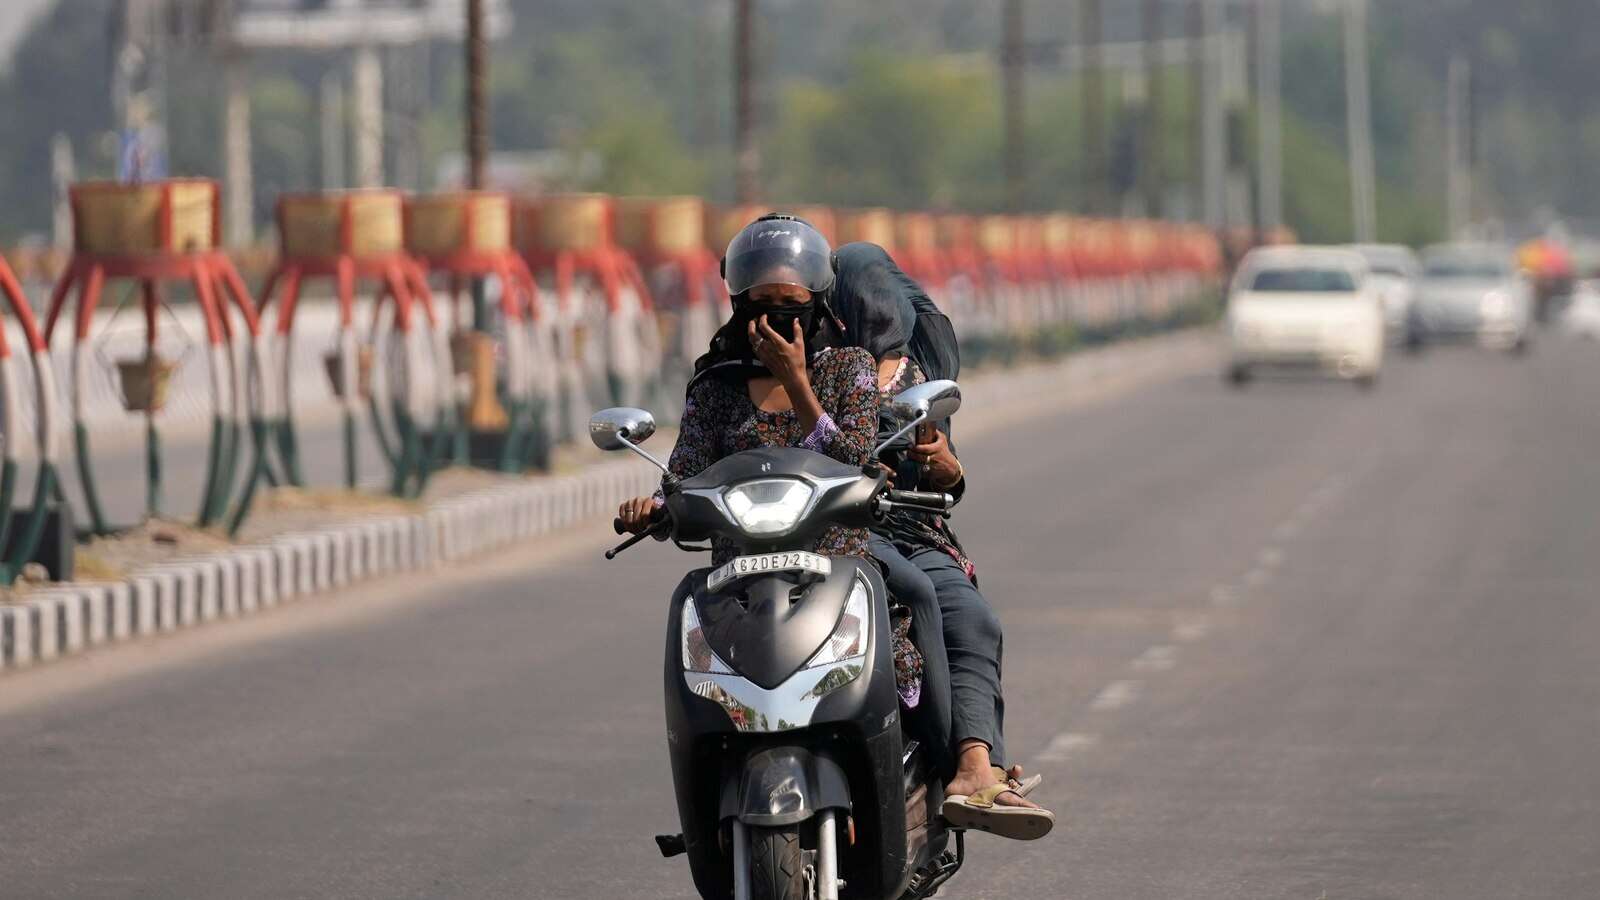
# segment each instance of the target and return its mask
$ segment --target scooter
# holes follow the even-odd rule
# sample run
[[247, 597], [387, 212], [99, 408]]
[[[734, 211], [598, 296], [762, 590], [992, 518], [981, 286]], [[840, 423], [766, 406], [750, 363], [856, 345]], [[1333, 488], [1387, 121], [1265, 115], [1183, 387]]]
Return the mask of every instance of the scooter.
[[[631, 450], [663, 470], [664, 507], [649, 529], [606, 553], [607, 560], [650, 536], [691, 551], [709, 548], [690, 545], [718, 535], [736, 542], [740, 555], [718, 567], [691, 570], [673, 592], [668, 617], [664, 670], [667, 738], [682, 832], [655, 837], [663, 857], [686, 855], [701, 897], [752, 900], [916, 900], [931, 896], [959, 870], [964, 858], [964, 833], [941, 821], [942, 785], [923, 751], [904, 731], [895, 680], [888, 593], [877, 567], [858, 557], [827, 557], [803, 550], [826, 526], [864, 527], [899, 507], [948, 517], [954, 502], [948, 494], [892, 490], [879, 466], [852, 466], [801, 448], [764, 448], [735, 453], [681, 482], [639, 445], [655, 432], [654, 418], [642, 409], [613, 408], [593, 415], [590, 436], [602, 450]], [[931, 381], [896, 395], [893, 408], [905, 427], [874, 450], [874, 458], [914, 427], [951, 416], [960, 406], [960, 389], [954, 381]]]

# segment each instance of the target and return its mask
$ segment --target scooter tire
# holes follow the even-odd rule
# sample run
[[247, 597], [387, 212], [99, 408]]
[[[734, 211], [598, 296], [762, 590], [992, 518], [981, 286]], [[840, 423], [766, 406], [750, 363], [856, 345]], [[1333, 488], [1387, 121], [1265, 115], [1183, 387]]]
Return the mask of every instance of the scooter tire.
[[785, 828], [749, 827], [750, 876], [751, 900], [807, 900], [804, 861], [798, 828], [793, 826]]

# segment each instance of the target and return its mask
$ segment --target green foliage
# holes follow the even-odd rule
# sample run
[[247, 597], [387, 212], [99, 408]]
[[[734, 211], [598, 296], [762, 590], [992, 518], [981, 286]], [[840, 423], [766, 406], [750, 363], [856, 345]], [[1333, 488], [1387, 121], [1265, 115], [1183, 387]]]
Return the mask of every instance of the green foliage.
[[[771, 197], [849, 204], [994, 209], [1004, 205], [997, 6], [978, 0], [884, 0], [850, 3], [790, 0], [761, 4], [755, 56], [765, 80], [761, 101], [764, 166]], [[1575, 213], [1600, 211], [1600, 181], [1587, 176], [1600, 150], [1600, 113], [1588, 95], [1600, 56], [1600, 6], [1588, 0], [1437, 0], [1372, 4], [1373, 125], [1380, 182], [1379, 225], [1384, 237], [1415, 242], [1437, 236], [1441, 217], [1443, 78], [1452, 52], [1473, 62], [1478, 143], [1476, 195], [1483, 210], [1521, 216], [1547, 203]], [[492, 65], [493, 145], [507, 151], [563, 149], [592, 153], [603, 166], [599, 177], [569, 186], [633, 192], [701, 191], [718, 200], [732, 196], [728, 5], [692, 0], [511, 0], [517, 29], [496, 47]], [[7, 128], [0, 155], [0, 244], [48, 226], [49, 141], [58, 131], [72, 138], [81, 177], [107, 176], [115, 163], [107, 83], [113, 0], [60, 0], [22, 39], [0, 87]], [[1308, 239], [1347, 239], [1350, 205], [1344, 166], [1343, 62], [1339, 21], [1324, 4], [1288, 3], [1284, 69], [1288, 222]], [[251, 61], [258, 217], [266, 218], [273, 193], [317, 184], [316, 80], [333, 60], [309, 55], [263, 54]], [[1081, 208], [1084, 195], [1080, 81], [1040, 68], [1029, 71], [1026, 204], [1034, 208]], [[219, 66], [199, 57], [173, 66], [168, 126], [172, 169], [187, 174], [216, 174], [221, 167]], [[461, 52], [457, 44], [439, 44], [425, 78], [431, 108], [422, 121], [425, 168], [461, 146]], [[1162, 181], [1172, 193], [1184, 193], [1195, 172], [1189, 71], [1177, 66], [1166, 72]], [[1077, 9], [1071, 4], [1033, 4], [1028, 11], [1029, 40], [1075, 39]], [[1138, 110], [1124, 102], [1118, 78], [1106, 78], [1107, 130], [1129, 132]], [[1180, 16], [1174, 6], [1167, 25], [1174, 35]]]
[[885, 205], [909, 208], [986, 205], [993, 203], [993, 182], [984, 171], [994, 158], [999, 114], [992, 75], [952, 65], [912, 65], [898, 59], [863, 55], [856, 60], [846, 81], [835, 90], [814, 82], [795, 84], [785, 91], [777, 126], [767, 146], [766, 166], [773, 196], [857, 206]]

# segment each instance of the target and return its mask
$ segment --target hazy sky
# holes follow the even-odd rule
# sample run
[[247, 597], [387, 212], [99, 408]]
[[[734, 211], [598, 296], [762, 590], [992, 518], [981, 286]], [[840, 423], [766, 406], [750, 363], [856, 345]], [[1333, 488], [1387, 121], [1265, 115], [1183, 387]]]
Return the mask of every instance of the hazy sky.
[[52, 5], [56, 0], [0, 0], [0, 66], [8, 65], [13, 46], [35, 14]]

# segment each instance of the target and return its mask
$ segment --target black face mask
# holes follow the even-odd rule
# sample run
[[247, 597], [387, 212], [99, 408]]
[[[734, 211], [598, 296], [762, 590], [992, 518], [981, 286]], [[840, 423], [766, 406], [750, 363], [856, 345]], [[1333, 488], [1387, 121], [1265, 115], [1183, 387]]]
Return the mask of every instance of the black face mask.
[[758, 322], [764, 314], [768, 327], [785, 340], [793, 340], [794, 326], [798, 321], [802, 336], [810, 334], [815, 320], [816, 304], [813, 302], [802, 304], [771, 305], [754, 303], [749, 303], [750, 319]]

